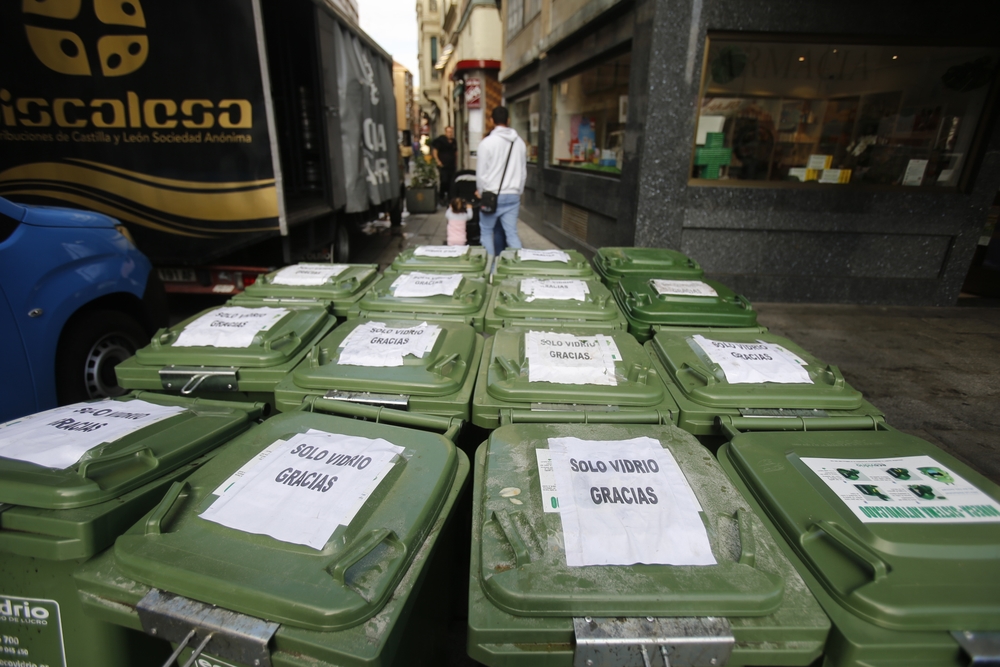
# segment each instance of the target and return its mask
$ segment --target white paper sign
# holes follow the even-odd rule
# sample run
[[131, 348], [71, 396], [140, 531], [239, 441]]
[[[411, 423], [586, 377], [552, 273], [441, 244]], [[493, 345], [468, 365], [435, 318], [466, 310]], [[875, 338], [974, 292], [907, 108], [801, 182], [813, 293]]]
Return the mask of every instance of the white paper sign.
[[562, 280], [548, 279], [527, 278], [520, 281], [520, 291], [527, 296], [526, 301], [530, 302], [537, 299], [570, 300], [586, 301], [589, 289], [585, 280], [571, 279]]
[[0, 457], [23, 461], [50, 468], [63, 469], [73, 466], [86, 452], [103, 443], [110, 443], [152, 424], [185, 411], [183, 407], [157, 405], [140, 400], [124, 401], [104, 401], [72, 404], [27, 416], [0, 425]]
[[549, 438], [549, 444], [556, 483], [568, 566], [652, 564], [681, 565], [716, 565], [704, 524], [699, 515], [701, 508], [688, 482], [669, 450], [651, 445], [648, 438], [617, 442], [585, 441], [574, 438]]
[[652, 279], [650, 282], [655, 291], [660, 295], [704, 296], [709, 297], [718, 297], [717, 291], [707, 284], [701, 281]]
[[761, 341], [751, 343], [711, 340], [696, 334], [692, 339], [705, 353], [711, 361], [719, 365], [725, 374], [727, 382], [731, 384], [784, 383], [796, 383], [813, 384], [813, 380], [809, 377], [805, 361], [794, 355], [781, 346]]
[[419, 272], [401, 274], [392, 284], [393, 297], [427, 297], [440, 295], [447, 296], [452, 296], [461, 284], [463, 278], [462, 274], [430, 274]]
[[288, 313], [287, 309], [270, 307], [250, 308], [237, 306], [218, 308], [198, 318], [186, 326], [173, 344], [173, 347], [196, 347], [203, 346], [233, 348], [245, 348], [251, 345], [255, 336], [261, 331], [268, 329]]
[[271, 282], [275, 285], [304, 286], [322, 286], [331, 278], [339, 275], [349, 268], [345, 265], [312, 263], [301, 263], [296, 265], [289, 266], [282, 269], [275, 275]]
[[902, 184], [906, 186], [917, 186], [921, 185], [928, 163], [927, 159], [911, 159], [908, 162], [903, 178]]
[[571, 334], [528, 331], [525, 335], [525, 355], [528, 361], [529, 382], [551, 382], [565, 384], [588, 384], [616, 386], [615, 362], [623, 359], [613, 339], [607, 335], [577, 336]]
[[825, 482], [863, 523], [957, 523], [1000, 522], [1000, 504], [957, 474], [927, 455], [884, 459], [850, 459], [804, 458], [800, 459]]
[[416, 256], [438, 258], [454, 258], [463, 257], [468, 254], [470, 247], [467, 245], [458, 246], [438, 245], [423, 245], [415, 248], [413, 255]]
[[517, 255], [520, 260], [527, 261], [559, 262], [568, 263], [570, 259], [569, 254], [561, 250], [540, 250], [526, 249], [522, 248], [517, 250]]
[[409, 355], [421, 358], [432, 349], [441, 331], [438, 325], [430, 325], [425, 322], [406, 328], [388, 327], [382, 322], [372, 321], [356, 327], [342, 342], [337, 363], [344, 365], [375, 367], [394, 367], [404, 365], [404, 356]]
[[323, 548], [338, 525], [348, 525], [366, 500], [392, 467], [396, 457], [405, 450], [384, 440], [311, 431], [274, 443], [277, 447], [253, 466], [241, 468], [245, 473], [220, 494], [218, 498], [200, 517], [243, 532], [268, 535], [281, 541], [305, 545], [318, 550]]

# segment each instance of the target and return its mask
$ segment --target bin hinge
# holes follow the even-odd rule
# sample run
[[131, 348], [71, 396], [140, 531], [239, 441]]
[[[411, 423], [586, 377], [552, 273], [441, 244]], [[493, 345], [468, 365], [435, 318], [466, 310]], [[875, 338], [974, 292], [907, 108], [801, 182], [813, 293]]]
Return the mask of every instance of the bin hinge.
[[206, 391], [238, 391], [238, 367], [184, 366], [170, 365], [159, 369], [159, 375], [163, 389], [175, 391], [179, 391], [183, 395], [188, 395], [197, 390]]
[[982, 667], [1000, 665], [1000, 632], [960, 631], [953, 631], [952, 634], [970, 660], [969, 667]]
[[368, 405], [393, 408], [393, 409], [408, 410], [410, 396], [403, 394], [389, 394], [355, 391], [350, 391], [330, 390], [324, 396], [324, 398]]
[[185, 648], [191, 646], [195, 651], [186, 663], [191, 665], [199, 654], [206, 651], [215, 656], [253, 667], [272, 667], [269, 641], [281, 625], [197, 601], [153, 588], [136, 606], [143, 629], [147, 634], [179, 645], [164, 667], [171, 665]]
[[574, 651], [574, 667], [722, 667], [728, 663], [735, 642], [728, 619], [721, 617], [669, 617], [599, 618], [574, 618], [574, 629], [576, 644]]

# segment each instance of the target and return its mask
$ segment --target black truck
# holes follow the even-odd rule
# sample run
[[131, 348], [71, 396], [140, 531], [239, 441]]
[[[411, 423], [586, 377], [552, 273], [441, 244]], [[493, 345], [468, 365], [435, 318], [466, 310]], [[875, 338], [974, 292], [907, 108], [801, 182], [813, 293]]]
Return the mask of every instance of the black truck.
[[0, 195], [16, 201], [92, 209], [120, 219], [169, 284], [205, 288], [205, 266], [288, 263], [320, 247], [332, 247], [336, 261], [348, 260], [352, 230], [381, 213], [398, 216], [401, 210], [391, 58], [328, 0], [23, 0], [0, 3]]

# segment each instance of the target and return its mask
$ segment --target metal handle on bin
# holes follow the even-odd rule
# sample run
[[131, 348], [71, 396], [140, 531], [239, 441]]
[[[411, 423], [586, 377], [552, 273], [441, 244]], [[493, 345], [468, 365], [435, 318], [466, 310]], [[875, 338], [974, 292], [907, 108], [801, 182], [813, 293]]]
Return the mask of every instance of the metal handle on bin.
[[377, 422], [443, 432], [445, 438], [454, 441], [463, 425], [463, 419], [407, 412], [379, 406], [371, 406], [362, 404], [319, 397], [310, 397], [302, 404], [308, 411], [318, 411], [341, 416], [368, 419]]
[[160, 502], [147, 519], [145, 523], [145, 535], [161, 534], [163, 522], [179, 499], [186, 499], [187, 495], [188, 486], [187, 482], [174, 481]]
[[672, 415], [671, 411], [647, 410], [633, 412], [625, 411], [606, 412], [598, 411], [548, 410], [510, 409], [500, 409], [500, 424], [565, 423], [624, 424], [672, 424]]
[[810, 528], [809, 532], [814, 533], [820, 531], [845, 550], [857, 560], [871, 568], [873, 581], [877, 582], [888, 576], [889, 566], [871, 548], [859, 541], [852, 535], [836, 524], [825, 520], [820, 520]]
[[394, 532], [385, 528], [373, 530], [363, 537], [354, 541], [351, 546], [328, 566], [327, 570], [336, 582], [345, 584], [346, 571], [366, 556], [380, 544], [387, 541], [391, 542], [405, 552], [405, 545], [399, 542]]

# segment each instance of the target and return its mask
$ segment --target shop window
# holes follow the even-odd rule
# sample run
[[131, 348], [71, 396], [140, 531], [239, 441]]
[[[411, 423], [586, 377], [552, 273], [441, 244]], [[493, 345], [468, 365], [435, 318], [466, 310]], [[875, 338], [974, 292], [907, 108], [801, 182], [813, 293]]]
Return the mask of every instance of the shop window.
[[1000, 60], [1000, 48], [906, 46], [825, 41], [785, 41], [709, 35], [692, 157], [691, 176], [693, 184], [730, 186], [757, 183], [803, 187], [869, 185], [938, 189], [959, 187], [980, 141], [977, 135], [986, 113], [988, 94]]
[[552, 165], [582, 169], [619, 175], [623, 166], [623, 152], [624, 134], [628, 110], [628, 88], [631, 54], [622, 54], [555, 83], [552, 90], [553, 107], [552, 130]]
[[537, 90], [527, 95], [512, 100], [508, 105], [510, 112], [510, 124], [518, 133], [525, 142], [527, 147], [527, 160], [531, 163], [538, 163], [539, 142], [538, 138], [540, 126], [540, 95]]

